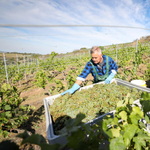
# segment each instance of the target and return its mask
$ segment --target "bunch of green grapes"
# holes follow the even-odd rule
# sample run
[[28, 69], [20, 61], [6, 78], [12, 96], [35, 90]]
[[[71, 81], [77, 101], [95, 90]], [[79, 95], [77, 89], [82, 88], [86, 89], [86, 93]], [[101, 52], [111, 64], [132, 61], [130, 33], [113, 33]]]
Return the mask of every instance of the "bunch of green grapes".
[[130, 94], [130, 98], [131, 98], [135, 100], [140, 98], [142, 92], [137, 90], [138, 89], [132, 89], [132, 90], [128, 87], [120, 85], [117, 85], [114, 83], [110, 84], [97, 84], [92, 87], [94, 88], [85, 89], [78, 91], [72, 95], [67, 94], [62, 96], [55, 99], [54, 103], [50, 107], [50, 112], [52, 116], [54, 123], [54, 129], [60, 127], [64, 126], [66, 120], [70, 118], [75, 118], [78, 113], [83, 113], [87, 116], [86, 117], [83, 121], [83, 122], [87, 122], [103, 114], [115, 109], [118, 101], [120, 100], [124, 100], [129, 92]]

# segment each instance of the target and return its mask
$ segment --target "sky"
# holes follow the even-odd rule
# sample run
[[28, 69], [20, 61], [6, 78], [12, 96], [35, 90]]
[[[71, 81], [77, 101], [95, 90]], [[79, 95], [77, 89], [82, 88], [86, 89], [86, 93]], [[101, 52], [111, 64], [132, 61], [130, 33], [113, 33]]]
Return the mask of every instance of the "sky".
[[[65, 53], [74, 51], [84, 47], [86, 48], [90, 48], [93, 46], [103, 46], [131, 42], [144, 36], [150, 36], [150, 0], [0, 0], [0, 51], [7, 52], [14, 52], [44, 54], [50, 54], [53, 50], [57, 53]], [[94, 25], [117, 26], [127, 26], [134, 27], [145, 28], [149, 29], [149, 30], [143, 29], [130, 28], [108, 27], [64, 27], [22, 27], [2, 26], [3, 24], [10, 25]]]

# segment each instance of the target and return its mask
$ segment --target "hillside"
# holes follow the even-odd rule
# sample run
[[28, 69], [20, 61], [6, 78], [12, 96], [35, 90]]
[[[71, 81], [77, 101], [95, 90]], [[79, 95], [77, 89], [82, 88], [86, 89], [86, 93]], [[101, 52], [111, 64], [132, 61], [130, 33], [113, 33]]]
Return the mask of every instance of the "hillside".
[[[144, 37], [140, 37], [142, 38], [138, 39], [138, 43], [139, 42], [142, 44], [149, 42], [150, 42], [150, 36], [146, 36]], [[125, 47], [130, 46], [136, 46], [136, 40], [132, 41], [134, 42], [125, 43], [121, 43], [116, 45], [120, 46], [124, 45]], [[89, 48], [81, 48], [80, 50], [76, 50], [71, 53], [75, 53], [73, 54], [88, 52], [86, 51], [91, 49]], [[107, 48], [111, 47], [113, 45], [108, 45], [104, 46], [100, 46], [103, 51], [104, 47]]]
[[[44, 59], [48, 58], [50, 54], [43, 55], [31, 53], [21, 53], [13, 52], [15, 53], [11, 52], [12, 53], [8, 52], [4, 54], [8, 55], [6, 56], [7, 58], [7, 64], [15, 64], [12, 62], [16, 62], [16, 53], [18, 56], [18, 61], [21, 61], [19, 62], [23, 61], [23, 57], [26, 56], [24, 57], [35, 58]], [[91, 48], [82, 47], [84, 48], [80, 48], [79, 50], [74, 50], [73, 52], [69, 52], [65, 54], [58, 54], [57, 57], [62, 57], [70, 55], [78, 54], [83, 53], [87, 53], [90, 49]], [[150, 36], [144, 36], [146, 37], [142, 37], [139, 39], [137, 40], [142, 44], [143, 44], [147, 42], [150, 42]], [[125, 47], [128, 46], [136, 46], [136, 40], [132, 41], [134, 42], [126, 43], [121, 43], [116, 45], [120, 46], [124, 45]], [[4, 61], [2, 60], [4, 60], [3, 55], [4, 52], [0, 51], [0, 60]], [[113, 45], [106, 45], [105, 48], [108, 48], [112, 46]], [[100, 46], [100, 47], [103, 51], [104, 47], [104, 46]]]

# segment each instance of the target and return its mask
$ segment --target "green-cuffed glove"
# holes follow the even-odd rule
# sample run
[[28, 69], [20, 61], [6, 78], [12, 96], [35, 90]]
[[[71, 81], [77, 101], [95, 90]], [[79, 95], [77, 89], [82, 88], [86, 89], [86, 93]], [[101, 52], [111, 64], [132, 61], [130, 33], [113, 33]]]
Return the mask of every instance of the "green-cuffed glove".
[[76, 83], [75, 82], [71, 89], [68, 90], [60, 94], [63, 95], [67, 93], [72, 94], [81, 87]]
[[106, 84], [109, 84], [114, 77], [116, 75], [113, 73], [111, 73], [107, 78], [105, 81]]

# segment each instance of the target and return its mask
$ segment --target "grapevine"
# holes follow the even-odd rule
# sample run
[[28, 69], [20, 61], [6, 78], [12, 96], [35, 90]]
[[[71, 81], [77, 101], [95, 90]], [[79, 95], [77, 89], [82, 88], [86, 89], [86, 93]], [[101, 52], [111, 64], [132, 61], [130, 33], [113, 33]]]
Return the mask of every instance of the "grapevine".
[[15, 129], [23, 123], [28, 119], [28, 114], [30, 110], [30, 106], [21, 106], [21, 104], [23, 101], [23, 99], [19, 97], [19, 95], [15, 86], [12, 87], [8, 84], [4, 84], [1, 86], [0, 93], [1, 100], [0, 107], [0, 134], [4, 135], [2, 136], [7, 136], [8, 132], [7, 131], [11, 129]]

